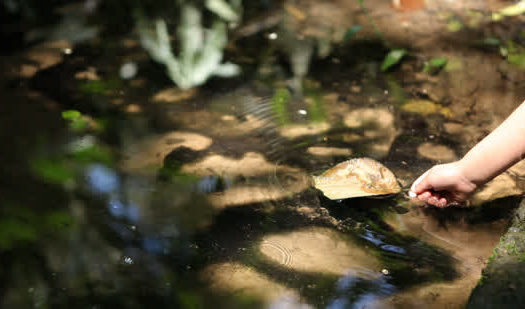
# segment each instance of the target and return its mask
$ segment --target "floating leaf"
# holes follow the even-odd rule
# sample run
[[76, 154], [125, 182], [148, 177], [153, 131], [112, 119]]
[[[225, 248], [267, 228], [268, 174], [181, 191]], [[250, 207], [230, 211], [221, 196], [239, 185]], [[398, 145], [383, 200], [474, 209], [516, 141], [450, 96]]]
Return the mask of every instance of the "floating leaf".
[[353, 38], [362, 28], [363, 27], [359, 25], [355, 25], [351, 27], [350, 27], [345, 34], [343, 38], [343, 42], [347, 42]]
[[434, 58], [426, 63], [424, 67], [423, 72], [430, 74], [435, 74], [442, 70], [446, 65], [448, 61], [446, 58]]
[[79, 111], [75, 110], [67, 110], [62, 112], [62, 118], [66, 120], [75, 120], [81, 117], [81, 113]]
[[401, 189], [394, 174], [386, 167], [377, 161], [369, 158], [356, 158], [341, 163], [323, 173], [322, 175], [313, 177], [315, 187], [321, 191], [327, 197], [333, 200], [357, 197], [371, 196], [393, 194], [400, 192]]
[[402, 58], [406, 55], [407, 51], [404, 49], [395, 49], [391, 51], [390, 51], [385, 58], [381, 66], [381, 71], [384, 72], [391, 68], [393, 66], [400, 62]]

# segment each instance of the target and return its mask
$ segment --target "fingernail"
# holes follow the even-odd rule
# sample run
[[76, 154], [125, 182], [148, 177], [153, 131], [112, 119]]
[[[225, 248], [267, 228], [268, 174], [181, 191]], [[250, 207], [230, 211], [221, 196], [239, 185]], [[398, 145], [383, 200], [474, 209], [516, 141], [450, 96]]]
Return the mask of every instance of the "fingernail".
[[418, 195], [414, 192], [412, 191], [411, 191], [408, 192], [409, 197], [414, 198]]

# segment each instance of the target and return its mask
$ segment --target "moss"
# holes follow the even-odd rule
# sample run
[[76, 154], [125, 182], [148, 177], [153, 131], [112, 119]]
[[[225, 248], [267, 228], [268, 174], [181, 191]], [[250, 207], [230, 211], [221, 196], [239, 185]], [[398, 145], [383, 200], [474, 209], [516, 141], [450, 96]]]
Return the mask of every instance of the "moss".
[[482, 286], [486, 281], [487, 278], [483, 273], [478, 281], [477, 286]]

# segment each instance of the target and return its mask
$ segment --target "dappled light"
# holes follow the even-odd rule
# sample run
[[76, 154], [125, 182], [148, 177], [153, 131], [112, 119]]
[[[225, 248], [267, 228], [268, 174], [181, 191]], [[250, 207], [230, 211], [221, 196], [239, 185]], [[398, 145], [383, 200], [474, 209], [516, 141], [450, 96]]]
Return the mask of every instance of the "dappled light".
[[292, 232], [287, 234], [268, 235], [262, 239], [259, 245], [259, 251], [267, 258], [274, 262], [296, 270], [310, 272], [318, 272], [339, 275], [343, 275], [349, 270], [367, 269], [380, 273], [381, 268], [379, 262], [371, 255], [358, 246], [353, 244], [345, 236], [329, 229], [317, 228], [312, 228]]
[[[525, 97], [525, 1], [367, 0], [360, 1], [272, 0], [70, 1], [0, 0], [1, 38], [4, 43], [0, 48], [0, 135], [4, 151], [0, 157], [0, 307], [11, 308], [287, 308], [461, 308], [504, 298], [514, 301], [525, 286], [512, 275], [496, 281], [498, 270], [511, 271], [523, 263], [525, 204], [518, 205], [525, 192], [525, 162], [519, 162], [481, 186], [465, 201], [443, 209], [424, 204], [410, 188], [417, 177], [435, 165], [459, 161], [471, 148], [500, 125]], [[516, 145], [503, 145], [501, 155]], [[447, 193], [430, 189], [427, 194]]]

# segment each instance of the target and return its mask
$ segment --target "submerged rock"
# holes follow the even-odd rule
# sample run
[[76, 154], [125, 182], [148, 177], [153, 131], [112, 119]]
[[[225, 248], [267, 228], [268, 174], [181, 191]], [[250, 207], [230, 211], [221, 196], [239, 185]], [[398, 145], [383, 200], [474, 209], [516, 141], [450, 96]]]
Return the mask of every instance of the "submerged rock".
[[345, 142], [359, 142], [360, 146], [363, 147], [367, 154], [375, 158], [385, 157], [388, 153], [394, 141], [398, 134], [398, 131], [395, 126], [395, 117], [387, 108], [360, 108], [350, 112], [344, 116], [343, 121], [346, 127], [353, 129], [362, 130], [362, 134], [351, 133], [350, 135], [346, 134], [343, 138]]
[[330, 129], [330, 125], [324, 121], [319, 123], [298, 124], [286, 125], [279, 129], [281, 135], [287, 138], [291, 139], [303, 136], [310, 135], [322, 134]]
[[372, 269], [379, 272], [381, 265], [375, 257], [365, 250], [340, 233], [327, 228], [312, 227], [301, 230], [278, 234], [266, 235], [259, 244], [259, 251], [266, 259], [283, 266], [302, 272], [324, 273], [338, 275], [345, 275], [349, 270]]
[[313, 177], [315, 187], [321, 191], [327, 197], [333, 200], [349, 198], [392, 194], [399, 193], [401, 189], [394, 174], [387, 168], [379, 162], [369, 158], [356, 158], [341, 163], [319, 175]]
[[437, 144], [433, 143], [422, 143], [417, 149], [418, 154], [425, 158], [436, 161], [443, 162], [450, 162], [458, 159], [454, 151], [450, 148], [444, 145]]
[[[312, 308], [305, 304], [300, 304], [300, 296], [297, 290], [288, 287], [280, 283], [250, 267], [235, 262], [229, 263], [212, 264], [206, 267], [201, 274], [201, 280], [207, 282], [211, 290], [216, 292], [259, 300], [269, 308]], [[283, 302], [284, 300], [286, 304], [295, 304], [300, 306], [294, 306], [276, 307], [275, 305]]]
[[517, 196], [525, 194], [525, 182], [522, 180], [525, 175], [525, 161], [521, 161], [516, 164], [503, 173], [499, 175], [485, 185], [471, 197], [470, 201], [472, 205], [477, 206], [494, 200], [511, 196]]
[[344, 156], [349, 156], [352, 154], [352, 150], [347, 148], [325, 147], [318, 146], [316, 147], [309, 147], [307, 150], [308, 153], [319, 157]]
[[472, 293], [466, 308], [470, 309], [485, 308], [522, 308], [525, 303], [525, 293], [523, 293], [525, 286], [525, 203], [523, 200], [520, 205], [515, 211], [512, 217], [511, 225], [506, 233], [501, 239], [497, 247], [493, 250], [493, 254], [489, 259], [486, 267], [483, 271], [481, 278]]

